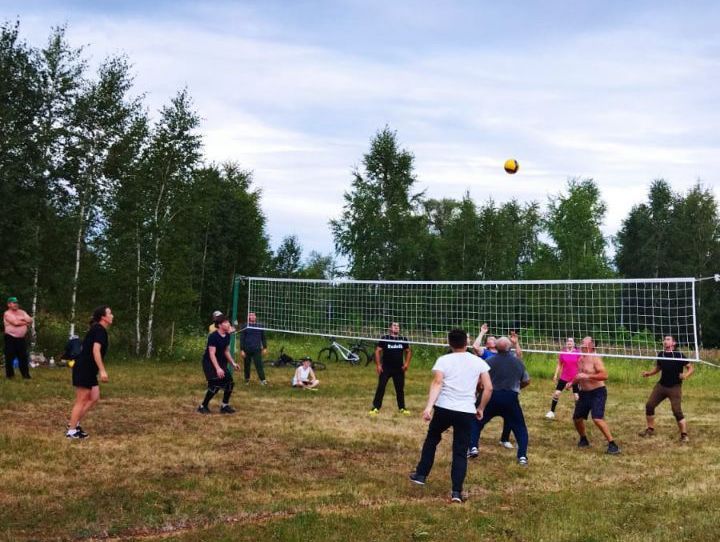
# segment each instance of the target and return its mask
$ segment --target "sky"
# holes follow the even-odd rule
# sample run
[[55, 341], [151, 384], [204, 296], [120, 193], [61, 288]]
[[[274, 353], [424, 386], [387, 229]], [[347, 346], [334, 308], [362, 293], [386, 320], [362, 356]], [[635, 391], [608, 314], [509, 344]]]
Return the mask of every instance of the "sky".
[[[112, 54], [127, 54], [134, 68], [136, 93], [144, 93], [149, 112], [156, 112], [186, 86], [201, 117], [207, 161], [234, 161], [253, 173], [255, 186], [260, 188], [272, 246], [276, 247], [286, 235], [297, 235], [307, 255], [312, 250], [327, 254], [334, 249], [328, 221], [342, 215], [343, 195], [377, 131], [387, 126], [396, 131], [401, 147], [414, 153], [418, 189], [430, 196], [461, 198], [466, 191], [479, 203], [489, 199], [545, 202], [562, 191], [570, 177], [594, 178], [608, 207], [604, 234], [614, 235], [632, 206], [646, 200], [649, 183], [661, 177], [682, 193], [699, 181], [720, 196], [720, 2], [449, 1], [357, 0], [317, 1], [66, 1], [0, 0], [0, 19], [20, 21], [22, 36], [33, 45], [43, 46], [52, 27], [65, 24], [71, 45], [84, 46], [93, 66]], [[520, 172], [510, 177], [501, 167], [507, 158], [519, 160]]]

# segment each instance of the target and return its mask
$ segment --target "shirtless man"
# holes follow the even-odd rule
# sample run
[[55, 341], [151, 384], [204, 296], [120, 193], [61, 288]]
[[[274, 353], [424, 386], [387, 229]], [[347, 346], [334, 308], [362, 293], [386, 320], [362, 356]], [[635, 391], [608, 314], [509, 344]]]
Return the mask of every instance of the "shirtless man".
[[607, 454], [620, 454], [620, 449], [614, 441], [608, 426], [604, 419], [604, 413], [607, 396], [607, 391], [604, 382], [609, 377], [601, 357], [595, 354], [595, 345], [591, 336], [583, 339], [581, 346], [582, 355], [578, 363], [578, 372], [574, 379], [566, 385], [566, 389], [570, 389], [574, 383], [580, 386], [579, 398], [576, 403], [573, 418], [576, 429], [580, 436], [578, 443], [578, 448], [585, 448], [590, 446], [586, 433], [585, 420], [590, 413], [594, 423], [600, 430], [608, 442]]

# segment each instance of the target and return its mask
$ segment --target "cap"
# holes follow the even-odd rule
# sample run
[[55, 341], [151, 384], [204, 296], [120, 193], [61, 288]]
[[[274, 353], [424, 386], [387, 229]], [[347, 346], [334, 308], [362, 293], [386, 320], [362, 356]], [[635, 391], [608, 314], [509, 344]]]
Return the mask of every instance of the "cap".
[[17, 297], [11, 296], [7, 298], [7, 303], [18, 303], [18, 301]]
[[217, 310], [212, 313], [212, 317], [215, 318], [223, 315], [222, 311]]
[[299, 361], [301, 362], [308, 361], [312, 362], [312, 359], [308, 356], [303, 356]]

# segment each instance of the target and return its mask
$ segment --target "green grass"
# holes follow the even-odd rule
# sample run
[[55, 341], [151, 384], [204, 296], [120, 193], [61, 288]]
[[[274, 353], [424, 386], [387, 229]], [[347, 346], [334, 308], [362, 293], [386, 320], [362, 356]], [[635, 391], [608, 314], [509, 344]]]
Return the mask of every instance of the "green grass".
[[[32, 381], [0, 381], [0, 540], [146, 539], [183, 540], [373, 541], [444, 540], [587, 541], [621, 540], [638, 541], [717, 540], [720, 517], [716, 499], [719, 462], [720, 371], [702, 366], [685, 386], [683, 407], [689, 422], [691, 445], [681, 447], [667, 402], [658, 407], [657, 437], [645, 441], [635, 435], [644, 425], [644, 403], [654, 382], [638, 376], [650, 362], [611, 360], [607, 420], [624, 453], [617, 457], [606, 456], [599, 432], [590, 427], [591, 449], [576, 450], [569, 394], [562, 397], [554, 423], [543, 419], [552, 389], [553, 359], [537, 356], [526, 361], [534, 382], [521, 395], [530, 432], [529, 469], [517, 468], [513, 453], [497, 446], [501, 420], [491, 421], [483, 435], [480, 459], [471, 462], [466, 483], [470, 501], [461, 506], [448, 504], [450, 436], [442, 441], [428, 485], [421, 489], [408, 483], [407, 474], [416, 464], [427, 425], [418, 417], [426, 399], [431, 364], [438, 350], [419, 348], [405, 387], [412, 418], [397, 416], [394, 393], [390, 385], [381, 414], [376, 420], [367, 416], [376, 380], [372, 367], [333, 366], [317, 375], [323, 381], [318, 393], [290, 389], [291, 369], [267, 369], [271, 387], [238, 384], [233, 400], [237, 415], [201, 417], [193, 412], [205, 389], [198, 361], [114, 362], [111, 351], [107, 366], [112, 381], [102, 387], [102, 400], [83, 425], [92, 436], [85, 442], [67, 442], [62, 435], [73, 397], [69, 369], [36, 369]], [[301, 337], [274, 337], [270, 354], [283, 344], [293, 356], [316, 353], [322, 342]]]

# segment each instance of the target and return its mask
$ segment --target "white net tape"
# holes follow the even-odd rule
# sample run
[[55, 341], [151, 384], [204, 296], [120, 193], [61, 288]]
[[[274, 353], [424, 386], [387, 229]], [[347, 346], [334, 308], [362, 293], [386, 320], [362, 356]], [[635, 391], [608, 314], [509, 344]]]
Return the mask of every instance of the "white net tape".
[[293, 333], [374, 340], [386, 333], [389, 323], [396, 321], [410, 341], [418, 344], [445, 345], [448, 330], [457, 326], [466, 330], [475, 338], [481, 323], [487, 322], [493, 335], [505, 335], [516, 329], [525, 351], [554, 353], [561, 350], [567, 337], [578, 339], [588, 335], [594, 337], [599, 354], [613, 357], [654, 358], [661, 347], [662, 336], [670, 334], [690, 359], [699, 360], [695, 312], [695, 278], [548, 281], [434, 282], [333, 281], [259, 278], [248, 278], [248, 312], [255, 312], [263, 329]]

